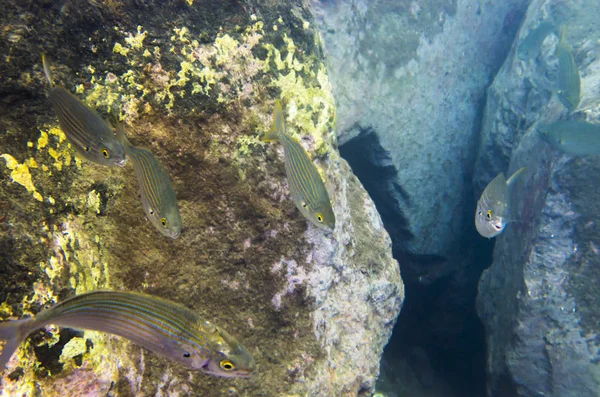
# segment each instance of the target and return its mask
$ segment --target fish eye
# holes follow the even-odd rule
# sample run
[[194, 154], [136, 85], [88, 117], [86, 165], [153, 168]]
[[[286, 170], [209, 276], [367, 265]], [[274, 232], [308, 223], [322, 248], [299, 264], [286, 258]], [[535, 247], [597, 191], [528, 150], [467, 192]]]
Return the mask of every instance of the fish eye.
[[109, 154], [108, 150], [104, 149], [102, 150], [102, 154], [106, 159], [110, 158], [110, 154]]
[[188, 358], [192, 355], [188, 352], [184, 352], [183, 356], [184, 358]]
[[322, 223], [323, 221], [323, 215], [320, 213], [318, 213], [317, 216], [317, 220]]
[[235, 366], [231, 361], [227, 360], [222, 360], [219, 365], [221, 366], [219, 367], [226, 371], [230, 371], [236, 368], [235, 367]]
[[487, 219], [491, 219], [492, 217], [492, 210], [488, 210], [486, 213], [486, 215]]
[[161, 218], [160, 223], [161, 221], [162, 226], [165, 227], [167, 226], [167, 219], [165, 218]]

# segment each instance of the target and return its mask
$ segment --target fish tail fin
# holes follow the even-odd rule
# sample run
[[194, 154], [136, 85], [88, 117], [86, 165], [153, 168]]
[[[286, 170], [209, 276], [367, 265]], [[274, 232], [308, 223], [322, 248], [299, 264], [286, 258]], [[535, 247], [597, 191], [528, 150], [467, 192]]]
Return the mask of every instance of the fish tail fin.
[[124, 147], [126, 154], [129, 153], [131, 145], [126, 136], [122, 123], [117, 123], [117, 125], [115, 129], [116, 131], [116, 135], [117, 139], [121, 144]]
[[8, 321], [0, 323], [0, 340], [6, 341], [0, 353], [0, 373], [4, 370], [8, 362], [14, 353], [23, 341], [30, 333], [32, 329], [34, 321], [31, 318], [13, 321]]
[[511, 186], [526, 169], [526, 167], [522, 167], [514, 173], [513, 174], [506, 182], [508, 186]]
[[42, 53], [42, 60], [44, 73], [48, 82], [50, 87], [54, 87], [50, 65], [47, 58], [45, 53]]
[[280, 101], [277, 99], [275, 102], [275, 107], [273, 117], [273, 125], [270, 130], [266, 132], [262, 139], [262, 140], [267, 142], [280, 139], [280, 135], [284, 130], [284, 119], [282, 107]]

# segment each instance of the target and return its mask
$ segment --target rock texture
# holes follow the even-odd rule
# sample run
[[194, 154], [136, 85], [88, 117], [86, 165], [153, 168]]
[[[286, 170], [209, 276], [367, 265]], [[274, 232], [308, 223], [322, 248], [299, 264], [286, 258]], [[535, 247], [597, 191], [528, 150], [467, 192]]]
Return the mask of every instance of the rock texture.
[[[481, 106], [486, 87], [501, 64], [512, 41], [512, 36], [528, 2], [524, 0], [489, 2], [462, 0], [447, 2], [423, 1], [313, 1], [320, 28], [323, 33], [334, 91], [338, 107], [338, 136], [342, 145], [362, 132], [371, 130], [376, 133], [383, 148], [389, 152], [398, 177], [391, 181], [402, 188], [395, 190], [396, 212], [408, 223], [408, 230], [401, 230], [397, 238], [408, 252], [419, 255], [434, 255], [447, 257], [458, 254], [460, 237], [470, 222], [466, 224], [463, 209], [469, 197], [469, 177], [474, 159]], [[414, 237], [405, 240], [407, 232]]]
[[[597, 123], [600, 82], [600, 31], [591, 10], [598, 6], [594, 1], [563, 1], [540, 0], [532, 2], [511, 53], [489, 89], [478, 161], [474, 179], [477, 192], [498, 172], [510, 173], [522, 166], [527, 166], [527, 172], [513, 192], [515, 222], [496, 241], [493, 264], [483, 275], [479, 285], [478, 312], [486, 327], [488, 350], [488, 395], [579, 397], [597, 396], [600, 389], [600, 374], [598, 341], [600, 262], [598, 247], [600, 237], [598, 203], [600, 160], [597, 156], [577, 158], [560, 152], [541, 141], [535, 131], [537, 125], [563, 119], [577, 119]], [[573, 47], [576, 61], [582, 77], [582, 100], [578, 109], [570, 114], [552, 93], [556, 71], [556, 59], [554, 52], [558, 39], [555, 35], [548, 36], [534, 56], [525, 60], [518, 60], [516, 49], [530, 30], [543, 21], [550, 21], [566, 27], [566, 40]]]
[[[260, 365], [256, 376], [249, 379], [219, 379], [186, 370], [125, 341], [109, 335], [49, 328], [30, 337], [11, 361], [0, 386], [3, 395], [224, 396], [367, 396], [373, 391], [382, 350], [389, 337], [405, 295], [397, 263], [391, 256], [391, 241], [370, 198], [337, 151], [333, 127], [335, 108], [321, 52], [320, 36], [302, 3], [290, 1], [260, 3], [187, 0], [183, 1], [33, 2], [12, 1], [0, 11], [3, 39], [0, 45], [6, 61], [0, 65], [0, 145], [3, 164], [0, 180], [0, 319], [36, 314], [43, 307], [77, 293], [99, 288], [138, 290], [181, 302], [239, 337]], [[55, 80], [113, 122], [122, 122], [132, 143], [150, 148], [172, 175], [185, 228], [177, 241], [164, 238], [144, 219], [132, 168], [105, 168], [77, 159], [60, 129], [45, 95], [46, 85], [39, 58], [42, 51], [52, 56]], [[324, 175], [338, 223], [332, 236], [308, 225], [289, 199], [280, 144], [263, 144], [258, 137], [270, 126], [274, 97], [284, 100], [289, 131], [299, 138]]]

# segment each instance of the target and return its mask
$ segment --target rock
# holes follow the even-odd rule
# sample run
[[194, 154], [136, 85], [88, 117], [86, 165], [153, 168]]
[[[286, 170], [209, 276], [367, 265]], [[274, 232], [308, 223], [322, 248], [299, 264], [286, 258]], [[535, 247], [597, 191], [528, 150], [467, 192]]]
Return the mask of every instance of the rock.
[[[270, 6], [190, 0], [173, 2], [139, 1], [31, 3], [10, 2], [1, 21], [5, 38], [0, 45], [8, 60], [0, 66], [0, 124], [7, 133], [1, 134], [0, 209], [0, 316], [1, 320], [35, 314], [45, 306], [78, 293], [101, 288], [125, 289], [145, 292], [181, 302], [238, 337], [255, 357], [260, 369], [251, 379], [220, 379], [187, 370], [120, 338], [94, 332], [48, 329], [29, 338], [11, 360], [0, 387], [5, 395], [60, 394], [132, 396], [136, 395], [271, 396], [277, 395], [364, 396], [372, 394], [383, 348], [389, 338], [405, 295], [398, 265], [391, 255], [391, 241], [371, 200], [338, 152], [333, 127], [336, 111], [320, 49], [320, 39], [309, 13], [294, 1], [269, 2]], [[41, 66], [41, 52], [51, 55], [55, 80], [114, 123], [122, 122], [132, 143], [150, 148], [173, 178], [184, 226], [178, 240], [165, 239], [144, 219], [132, 168], [105, 168], [77, 159], [62, 133], [45, 95], [46, 83]], [[332, 198], [338, 228], [330, 236], [308, 224], [289, 198], [280, 144], [264, 144], [258, 137], [271, 126], [273, 102], [277, 96], [285, 103], [288, 130], [300, 140], [321, 171]]]
[[[600, 31], [590, 10], [598, 5], [592, 1], [546, 1], [532, 1], [513, 49], [489, 90], [479, 153], [474, 182], [477, 192], [498, 172], [509, 174], [522, 166], [527, 166], [527, 172], [513, 191], [514, 222], [496, 239], [493, 264], [484, 273], [480, 281], [476, 308], [485, 326], [488, 349], [488, 395], [579, 397], [597, 396], [600, 385], [597, 344], [600, 295], [596, 287], [600, 280], [598, 248], [599, 228], [598, 193], [600, 164], [598, 156], [575, 157], [559, 152], [540, 140], [535, 131], [538, 124], [564, 119], [583, 119], [597, 123], [600, 80], [599, 43]], [[567, 26], [566, 40], [574, 49], [575, 59], [582, 77], [582, 100], [578, 109], [571, 115], [552, 93], [556, 66], [554, 50], [558, 40], [554, 34], [549, 35], [533, 57], [519, 61], [515, 51], [529, 30], [548, 20]]]
[[384, 149], [388, 151], [397, 175], [390, 183], [400, 187], [389, 201], [396, 201], [398, 206], [397, 217], [405, 217], [412, 240], [401, 240], [407, 233], [403, 230], [397, 237], [409, 254], [449, 257], [459, 254], [460, 239], [466, 227], [471, 227], [471, 219], [464, 217], [462, 210], [470, 200], [468, 176], [471, 172], [476, 146], [480, 112], [485, 90], [503, 60], [528, 1], [477, 2], [466, 0], [447, 2], [400, 2], [355, 0], [350, 2], [332, 1], [313, 1], [319, 27], [323, 33], [335, 96], [338, 107], [338, 136], [342, 146], [365, 131], [374, 131]]

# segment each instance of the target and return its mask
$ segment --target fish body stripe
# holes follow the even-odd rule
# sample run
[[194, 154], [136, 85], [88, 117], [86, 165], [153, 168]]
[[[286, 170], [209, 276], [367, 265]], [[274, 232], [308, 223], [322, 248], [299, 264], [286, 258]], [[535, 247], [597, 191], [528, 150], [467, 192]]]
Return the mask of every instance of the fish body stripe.
[[294, 138], [289, 137], [285, 134], [281, 134], [284, 143], [286, 162], [289, 166], [291, 172], [287, 172], [290, 184], [296, 192], [300, 194], [307, 204], [312, 206], [319, 202], [320, 198], [318, 193], [318, 189], [315, 182], [315, 178], [320, 178], [314, 166], [301, 146]]
[[54, 106], [56, 112], [59, 116], [59, 120], [61, 127], [70, 139], [82, 149], [86, 147], [97, 149], [97, 139], [90, 135], [90, 131], [86, 131], [80, 120], [72, 113], [73, 111], [70, 107], [71, 104], [65, 102], [63, 98], [55, 97], [51, 97], [51, 101]]
[[164, 170], [161, 166], [158, 161], [152, 153], [144, 149], [130, 147], [129, 153], [133, 161], [134, 167], [144, 195], [150, 206], [156, 211], [160, 211], [165, 201], [169, 199], [168, 195], [169, 189], [165, 189], [164, 186], [171, 186], [171, 182]]
[[[205, 352], [209, 349], [204, 337], [189, 330], [201, 323], [197, 316], [186, 308], [153, 298], [127, 293], [91, 293], [98, 296], [82, 295], [60, 303], [44, 313], [44, 317], [37, 320], [64, 326], [80, 326], [88, 329], [93, 328], [85, 320], [100, 318], [106, 320], [98, 323], [97, 329], [126, 337], [150, 348], [148, 344], [161, 346], [175, 342], [182, 344], [196, 346], [198, 351]], [[140, 330], [145, 330], [144, 339], [139, 334]]]

